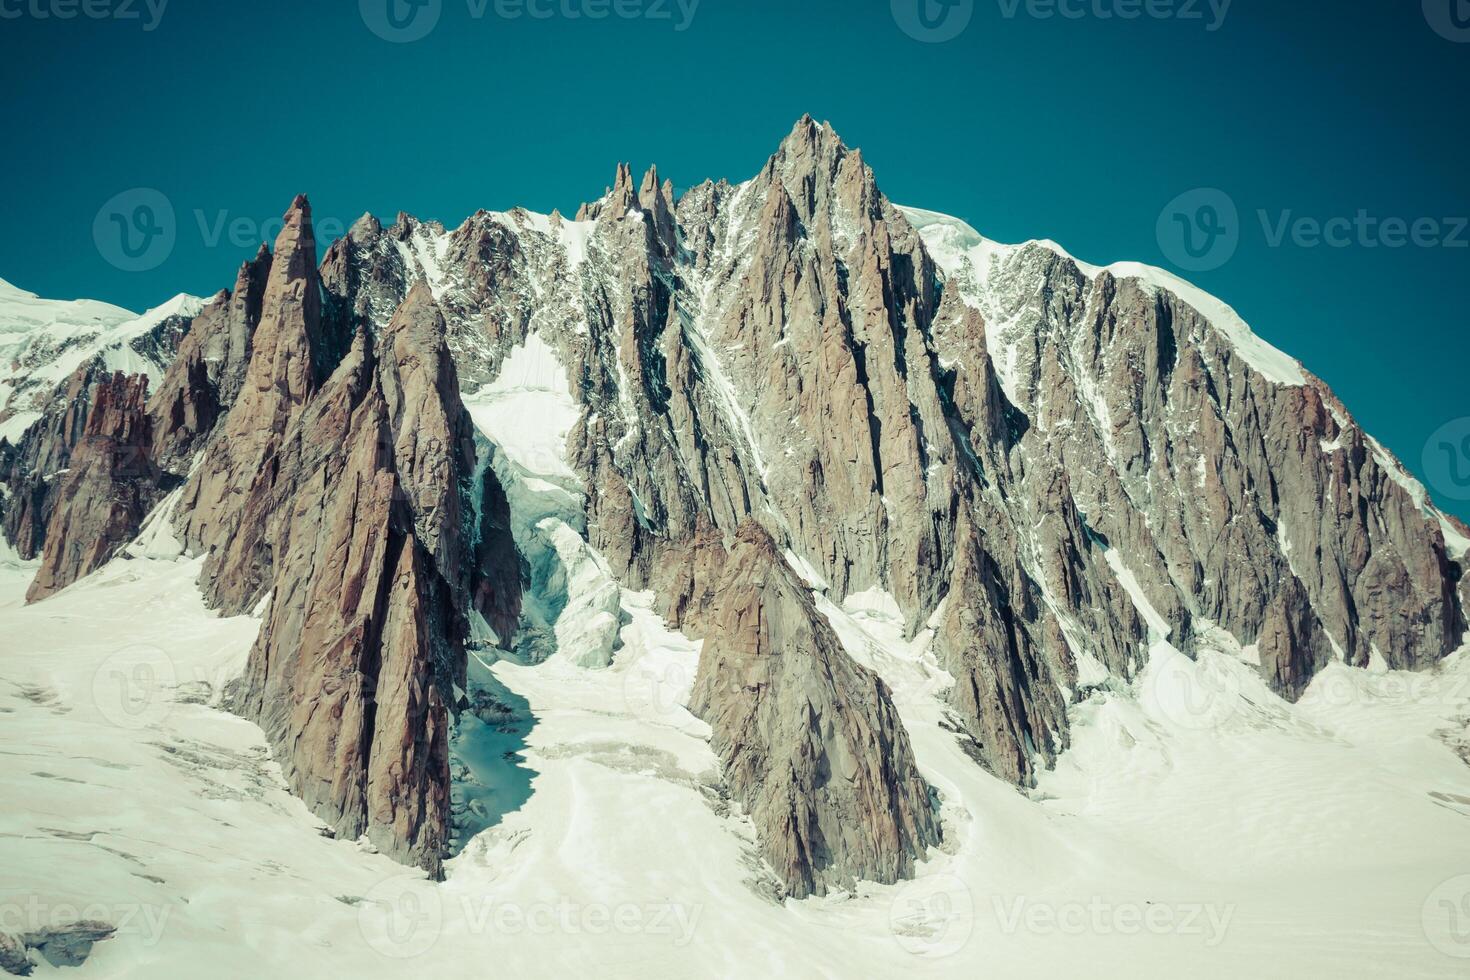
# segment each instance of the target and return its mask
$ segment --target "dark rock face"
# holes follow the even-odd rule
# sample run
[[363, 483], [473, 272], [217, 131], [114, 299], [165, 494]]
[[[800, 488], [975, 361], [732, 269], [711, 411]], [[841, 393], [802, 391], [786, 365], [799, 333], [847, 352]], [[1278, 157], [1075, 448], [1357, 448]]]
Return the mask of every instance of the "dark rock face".
[[240, 613], [253, 607], [269, 587], [270, 564], [265, 511], [271, 510], [275, 477], [288, 461], [280, 458], [285, 434], [320, 384], [318, 350], [321, 340], [321, 300], [309, 206], [304, 197], [298, 197], [286, 215], [270, 266], [241, 390], [185, 488], [180, 507], [180, 531], [187, 548], [211, 555], [203, 586], [206, 598], [229, 613]]
[[4, 932], [0, 932], [0, 969], [13, 975], [22, 976], [29, 976], [33, 971], [34, 967], [29, 958], [28, 952], [26, 947], [20, 938]]
[[31, 559], [40, 555], [45, 545], [46, 531], [59, 498], [61, 479], [70, 462], [72, 451], [84, 435], [95, 386], [110, 376], [95, 359], [79, 367], [51, 397], [40, 419], [31, 425], [16, 446], [0, 449], [0, 482], [7, 488], [0, 509], [5, 537], [23, 558]]
[[34, 950], [53, 967], [79, 967], [87, 960], [95, 943], [109, 939], [116, 933], [115, 927], [105, 922], [84, 920], [66, 926], [52, 927], [15, 936], [0, 932], [0, 970], [19, 976], [30, 976], [35, 969], [28, 950]]
[[[272, 254], [264, 250], [241, 268], [233, 293], [220, 293], [198, 317], [151, 401], [146, 401], [146, 379], [116, 377], [98, 386], [68, 470], [32, 598], [43, 596], [91, 570], [129, 538], [169, 480], [188, 476], [174, 512], [182, 540], [207, 557], [201, 585], [209, 602], [230, 615], [252, 610], [269, 595], [264, 624], [229, 703], [264, 728], [291, 788], [342, 837], [366, 836], [386, 854], [439, 873], [449, 819], [448, 734], [464, 679], [469, 616], [481, 616], [508, 642], [519, 618], [520, 583], [505, 494], [478, 454], [440, 312], [425, 285], [409, 288], [388, 324], [365, 324], [344, 352], [324, 314], [308, 203], [295, 200]], [[70, 414], [55, 415], [57, 436], [36, 451], [64, 445]]]
[[[1185, 650], [1196, 641], [1196, 626], [1220, 625], [1246, 644], [1270, 640], [1273, 662], [1266, 674], [1279, 691], [1292, 697], [1340, 650], [1349, 664], [1364, 666], [1377, 648], [1392, 666], [1411, 669], [1435, 662], [1459, 645], [1465, 627], [1443, 529], [1407, 486], [1397, 463], [1362, 434], [1321, 382], [1303, 372], [1300, 383], [1283, 383], [1263, 375], [1205, 316], [1170, 293], [1104, 271], [1088, 280], [1071, 261], [1035, 245], [1018, 251], [994, 278], [1015, 292], [991, 298], [995, 316], [1022, 321], [1012, 358], [1016, 399], [1028, 423], [1004, 458], [990, 452], [993, 476], [1010, 508], [1031, 516], [1086, 514], [1086, 534], [1116, 550]], [[1039, 566], [1039, 583], [1071, 624], [1079, 624], [1090, 606], [1071, 596], [1068, 582], [1092, 577], [1083, 547]], [[1095, 622], [1073, 632], [1103, 637], [1088, 652], [1122, 677], [1130, 632]], [[965, 348], [958, 331], [940, 335], [945, 358], [964, 359]], [[1039, 308], [1024, 307], [1038, 295], [1052, 298]], [[1062, 496], [1054, 489], [1070, 476]]]
[[[204, 457], [207, 473], [186, 491], [184, 525], [207, 537], [213, 529], [233, 529], [209, 554], [204, 580], [226, 608], [248, 609], [270, 590], [266, 621], [230, 703], [259, 723], [272, 741], [290, 786], [342, 837], [366, 836], [384, 852], [437, 874], [448, 833], [449, 792], [448, 735], [458, 687], [464, 683], [467, 615], [472, 610], [503, 626], [519, 611], [518, 576], [488, 564], [505, 558], [508, 529], [494, 523], [494, 507], [504, 499], [490, 474], [478, 474], [473, 436], [445, 340], [444, 323], [426, 286], [413, 289], [387, 328], [375, 338], [363, 330], [342, 362], [319, 387], [305, 370], [317, 322], [301, 304], [277, 303], [288, 315], [261, 318], [245, 388]], [[303, 369], [284, 387], [250, 386], [275, 365]], [[302, 220], [295, 239], [278, 246], [274, 269], [310, 233]], [[491, 521], [477, 521], [478, 493], [489, 494]], [[298, 280], [272, 280], [272, 287], [298, 296]], [[246, 480], [251, 459], [264, 465]]]
[[280, 474], [282, 492], [269, 513], [276, 519], [271, 548], [282, 557], [272, 576], [274, 592], [246, 674], [231, 700], [242, 714], [258, 721], [271, 739], [290, 786], [342, 837], [366, 835], [386, 853], [437, 872], [444, 841], [448, 799], [447, 727], [454, 686], [463, 680], [462, 628], [457, 628], [449, 584], [437, 575], [429, 548], [415, 535], [414, 513], [397, 473], [387, 402], [365, 334], [286, 438], [293, 460]]
[[71, 453], [70, 466], [60, 484], [59, 499], [48, 530], [41, 566], [27, 593], [28, 603], [44, 598], [100, 567], [137, 534], [144, 516], [161, 495], [161, 475], [150, 458], [151, 428], [146, 411], [147, 377], [116, 374], [96, 386], [82, 439]]
[[787, 566], [767, 532], [754, 522], [744, 523], [728, 555], [712, 540], [722, 572], [710, 606], [693, 632], [706, 640], [689, 708], [712, 725], [714, 745], [733, 793], [760, 830], [761, 853], [794, 898], [817, 894], [864, 879], [890, 883], [912, 872], [913, 856], [940, 842], [940, 826], [887, 688], [875, 674], [852, 661], [815, 608], [810, 592]]

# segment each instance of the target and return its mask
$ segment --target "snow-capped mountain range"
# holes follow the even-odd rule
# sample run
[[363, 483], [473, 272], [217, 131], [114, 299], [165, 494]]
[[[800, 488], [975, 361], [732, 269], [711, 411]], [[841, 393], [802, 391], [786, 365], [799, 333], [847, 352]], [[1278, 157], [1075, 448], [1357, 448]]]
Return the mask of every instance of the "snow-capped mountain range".
[[[1050, 242], [995, 244], [955, 217], [890, 203], [858, 150], [804, 117], [754, 178], [687, 190], [626, 168], [575, 216], [480, 211], [453, 230], [403, 214], [389, 227], [366, 215], [319, 257], [306, 198], [293, 201], [280, 236], [209, 300], [180, 296], [140, 317], [104, 304], [46, 302], [0, 282], [1, 627], [20, 647], [0, 660], [0, 707], [36, 749], [0, 771], [20, 809], [0, 819], [18, 850], [19, 892], [55, 904], [171, 910], [150, 942], [105, 916], [80, 931], [0, 928], [0, 951], [75, 947], [106, 975], [181, 975], [247, 947], [250, 975], [309, 959], [322, 972], [458, 969], [479, 950], [530, 974], [548, 962], [702, 975], [887, 975], [920, 963], [942, 976], [1047, 971], [1380, 975], [1388, 965], [1453, 976], [1432, 894], [1470, 866], [1466, 678], [1469, 530], [1446, 514], [1309, 370], [1257, 337], [1230, 307], [1165, 271], [1133, 263], [1092, 267]], [[578, 916], [542, 934], [486, 926], [486, 910], [558, 905]], [[1105, 906], [1081, 932], [1038, 925], [1027, 904], [1052, 914]], [[1166, 909], [1174, 927], [1127, 933], [1117, 910]], [[639, 920], [627, 933], [589, 927], [588, 908]], [[437, 910], [428, 932], [402, 929], [407, 908]]]

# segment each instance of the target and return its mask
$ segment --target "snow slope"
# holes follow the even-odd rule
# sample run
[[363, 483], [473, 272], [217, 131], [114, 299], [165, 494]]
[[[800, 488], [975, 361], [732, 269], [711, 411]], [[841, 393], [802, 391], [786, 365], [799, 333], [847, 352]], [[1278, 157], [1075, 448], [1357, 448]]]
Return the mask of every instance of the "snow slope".
[[[538, 662], [475, 656], [470, 697], [486, 709], [466, 716], [455, 739], [456, 805], [465, 834], [441, 885], [351, 842], [332, 840], [284, 785], [258, 728], [215, 708], [222, 686], [241, 669], [259, 621], [218, 618], [203, 608], [194, 584], [199, 568], [152, 526], [128, 557], [41, 604], [21, 605], [29, 567], [0, 560], [0, 729], [0, 787], [25, 807], [0, 807], [0, 928], [97, 916], [121, 924], [75, 977], [257, 977], [265, 974], [476, 977], [486, 973], [663, 977], [1044, 976], [1459, 977], [1470, 946], [1456, 939], [1456, 904], [1470, 894], [1470, 770], [1452, 748], [1470, 756], [1470, 656], [1461, 653], [1427, 676], [1327, 669], [1296, 707], [1275, 698], [1228, 642], [1192, 662], [1155, 635], [1146, 668], [1131, 688], [1113, 681], [1075, 709], [1074, 745], [1028, 797], [982, 772], [950, 731], [941, 697], [950, 680], [934, 663], [927, 630], [907, 642], [896, 602], [878, 590], [819, 605], [852, 655], [886, 677], [925, 775], [939, 792], [947, 838], [912, 882], [780, 905], [771, 901], [746, 822], [723, 796], [706, 726], [686, 711], [700, 647], [662, 625], [647, 594], [619, 593], [619, 646], [607, 670], [584, 669], [574, 648]], [[507, 368], [497, 393], [511, 400], [555, 394], [557, 374]], [[474, 409], [489, 430], [500, 424], [493, 400]]]

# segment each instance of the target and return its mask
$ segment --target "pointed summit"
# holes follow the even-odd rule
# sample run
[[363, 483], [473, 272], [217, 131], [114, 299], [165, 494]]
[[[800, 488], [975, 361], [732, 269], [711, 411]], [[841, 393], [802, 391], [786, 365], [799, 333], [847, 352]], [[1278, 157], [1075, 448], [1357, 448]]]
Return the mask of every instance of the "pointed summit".
[[274, 388], [291, 405], [301, 405], [318, 384], [315, 353], [320, 341], [321, 299], [317, 268], [317, 252], [309, 203], [305, 195], [297, 195], [284, 216], [284, 225], [277, 239], [262, 306], [262, 317], [256, 340], [256, 351], [247, 374], [247, 389], [262, 391]]
[[[323, 370], [322, 298], [309, 205], [304, 195], [298, 195], [288, 210], [266, 275], [258, 322], [252, 333], [244, 320], [231, 326], [230, 350], [239, 352], [248, 335], [249, 359], [238, 396], [230, 406], [219, 437], [213, 440], [183, 492], [192, 511], [179, 529], [190, 546], [202, 552], [234, 545], [241, 519], [238, 504], [264, 469], [275, 466], [283, 435], [321, 383]], [[250, 607], [266, 584], [255, 575], [239, 575], [206, 585], [212, 602], [221, 603], [226, 597], [218, 587], [234, 590], [232, 612]], [[242, 565], [258, 569], [259, 564], [245, 546], [235, 547]]]
[[654, 231], [665, 249], [672, 248], [676, 238], [675, 232], [674, 205], [671, 182], [665, 180], [661, 185], [656, 166], [651, 166], [643, 177], [638, 194], [638, 207], [650, 217]]
[[660, 187], [657, 165], [651, 165], [644, 175], [640, 184], [639, 197], [640, 202], [647, 200]]
[[834, 202], [840, 199], [843, 207], [862, 227], [881, 217], [881, 199], [872, 172], [863, 161], [861, 151], [849, 148], [829, 123], [816, 123], [810, 115], [804, 115], [781, 142], [758, 178], [762, 183], [778, 182], [790, 198], [803, 225], [808, 225], [820, 214], [827, 214]]
[[382, 225], [378, 218], [370, 212], [366, 212], [348, 229], [348, 236], [355, 244], [375, 238], [382, 232]]
[[617, 166], [614, 183], [611, 187], [606, 188], [602, 197], [595, 201], [582, 203], [576, 214], [575, 221], [606, 219], [615, 220], [623, 218], [631, 208], [637, 206], [639, 194], [634, 187], [630, 164], [621, 161]]
[[815, 155], [819, 149], [839, 151], [839, 155], [847, 152], [848, 148], [829, 122], [817, 123], [810, 114], [804, 114], [793, 126], [791, 130], [782, 141], [777, 151], [776, 157], [796, 155]]
[[599, 216], [610, 216], [615, 219], [623, 217], [636, 201], [630, 165], [626, 163], [618, 164], [615, 182], [606, 199], [603, 210]]

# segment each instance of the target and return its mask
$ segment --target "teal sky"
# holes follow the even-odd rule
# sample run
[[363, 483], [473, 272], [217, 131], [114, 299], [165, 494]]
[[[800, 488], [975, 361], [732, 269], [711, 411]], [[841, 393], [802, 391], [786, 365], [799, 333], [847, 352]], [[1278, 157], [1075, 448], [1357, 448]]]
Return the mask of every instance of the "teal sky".
[[[253, 0], [249, 4], [166, 0], [88, 0], [92, 10], [139, 16], [57, 18], [81, 0], [0, 0], [0, 119], [5, 135], [0, 277], [48, 297], [95, 297], [140, 310], [180, 291], [206, 294], [231, 283], [235, 268], [298, 191], [310, 194], [319, 223], [340, 226], [369, 210], [388, 220], [400, 209], [454, 226], [477, 208], [572, 209], [610, 183], [616, 161], [657, 165], [676, 185], [752, 175], [802, 112], [831, 121], [850, 145], [860, 146], [892, 200], [959, 215], [993, 239], [1052, 238], [1091, 263], [1133, 259], [1171, 267], [1234, 305], [1259, 333], [1329, 381], [1358, 418], [1427, 481], [1445, 508], [1470, 518], [1469, 440], [1460, 459], [1431, 462], [1469, 433], [1470, 229], [1470, 166], [1464, 99], [1470, 88], [1470, 40], [1450, 16], [1470, 14], [1464, 0], [1233, 0], [1221, 19], [1220, 0], [1148, 0], [1171, 17], [1103, 17], [1149, 6], [1136, 0], [843, 0], [417, 0], [435, 24], [422, 39], [392, 44], [382, 0]], [[136, 263], [98, 246], [93, 227], [105, 203], [138, 187], [156, 190], [174, 211], [171, 248]], [[1174, 227], [1165, 206], [1198, 187], [1219, 189], [1239, 216], [1199, 211], [1201, 197], [1186, 198], [1186, 222], [1218, 217], [1235, 252], [1207, 254], [1201, 272], [1162, 228]], [[924, 43], [915, 3], [949, 41]], [[1312, 233], [1314, 220], [1333, 232], [1331, 245]]]

